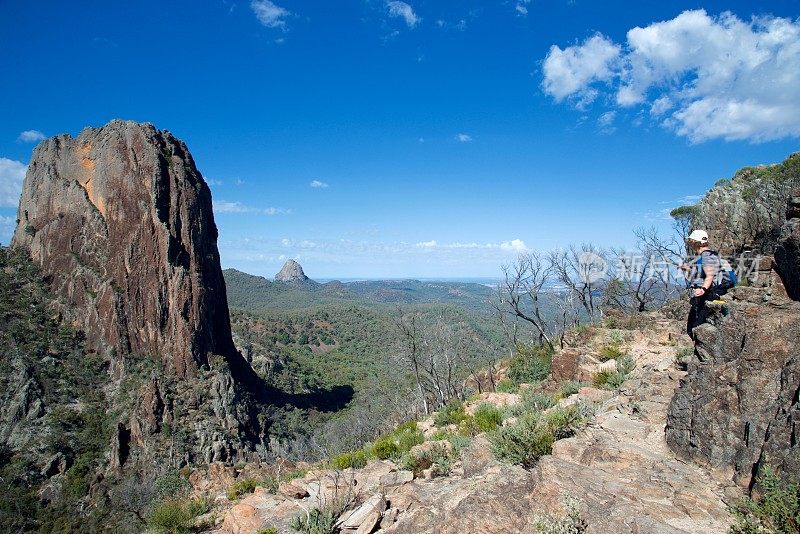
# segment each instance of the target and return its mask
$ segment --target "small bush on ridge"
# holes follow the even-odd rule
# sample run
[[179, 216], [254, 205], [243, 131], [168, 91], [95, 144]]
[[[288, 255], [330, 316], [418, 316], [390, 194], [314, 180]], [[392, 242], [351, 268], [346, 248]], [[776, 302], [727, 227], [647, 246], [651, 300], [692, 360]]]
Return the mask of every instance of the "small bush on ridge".
[[783, 482], [770, 467], [765, 467], [758, 479], [758, 486], [761, 490], [761, 495], [754, 498], [746, 497], [729, 509], [735, 521], [730, 528], [730, 534], [754, 534], [769, 533], [786, 534], [800, 532], [800, 485]]
[[257, 482], [253, 479], [244, 479], [236, 482], [229, 488], [227, 492], [227, 496], [230, 501], [233, 501], [237, 499], [242, 495], [249, 493], [252, 493], [255, 489]]
[[475, 426], [482, 432], [487, 432], [492, 430], [501, 424], [503, 419], [503, 415], [501, 410], [492, 404], [486, 403], [482, 403], [476, 410], [473, 417]]
[[438, 427], [445, 426], [451, 424], [458, 424], [467, 419], [467, 415], [464, 410], [464, 406], [462, 401], [458, 399], [452, 399], [439, 409], [439, 410], [434, 417], [434, 424]]
[[519, 344], [515, 355], [513, 356], [509, 365], [508, 377], [516, 383], [535, 383], [545, 379], [549, 373], [554, 349], [546, 345], [529, 345]]

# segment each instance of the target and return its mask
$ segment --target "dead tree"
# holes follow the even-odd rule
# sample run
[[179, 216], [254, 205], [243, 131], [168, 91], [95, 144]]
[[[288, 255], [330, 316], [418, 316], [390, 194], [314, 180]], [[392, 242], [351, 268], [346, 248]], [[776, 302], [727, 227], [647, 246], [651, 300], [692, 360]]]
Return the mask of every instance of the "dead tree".
[[584, 244], [579, 247], [572, 245], [567, 249], [552, 251], [549, 256], [550, 267], [557, 281], [567, 289], [583, 307], [591, 323], [602, 311], [596, 304], [597, 293], [605, 279], [608, 269], [608, 264], [605, 251], [591, 244]]
[[[552, 270], [549, 264], [536, 253], [531, 252], [519, 255], [516, 261], [510, 265], [503, 266], [504, 278], [498, 286], [498, 300], [493, 304], [496, 311], [501, 317], [508, 314], [525, 321], [532, 325], [538, 333], [540, 342], [546, 344], [552, 348], [551, 330], [543, 316], [541, 301], [543, 290], [551, 279]], [[514, 346], [516, 343], [516, 327], [514, 327]]]
[[401, 342], [402, 344], [401, 353], [414, 375], [420, 400], [423, 407], [423, 411], [426, 416], [430, 414], [429, 407], [422, 374], [422, 334], [420, 326], [420, 319], [419, 314], [414, 312], [408, 313], [404, 313], [403, 309], [398, 306], [396, 314], [394, 318], [395, 324], [401, 335]]

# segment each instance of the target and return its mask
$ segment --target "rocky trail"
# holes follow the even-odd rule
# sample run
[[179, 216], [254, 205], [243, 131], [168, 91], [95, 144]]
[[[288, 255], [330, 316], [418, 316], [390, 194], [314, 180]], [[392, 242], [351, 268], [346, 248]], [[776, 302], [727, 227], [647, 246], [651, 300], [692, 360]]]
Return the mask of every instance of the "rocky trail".
[[[626, 351], [636, 360], [636, 368], [617, 392], [585, 387], [576, 394], [558, 401], [563, 405], [579, 402], [592, 403], [596, 416], [572, 437], [556, 441], [551, 455], [543, 457], [531, 471], [496, 461], [489, 442], [483, 433], [474, 438], [448, 476], [429, 478], [403, 470], [390, 461], [372, 461], [360, 470], [311, 469], [301, 478], [282, 483], [274, 494], [261, 487], [232, 503], [223, 490], [239, 479], [254, 476], [261, 467], [249, 464], [241, 471], [212, 464], [207, 472], [192, 477], [198, 491], [218, 488], [217, 505], [212, 517], [200, 518], [215, 525], [211, 530], [218, 533], [256, 533], [271, 527], [280, 532], [291, 532], [289, 525], [294, 517], [342, 500], [351, 504], [336, 524], [342, 532], [363, 534], [375, 532], [398, 533], [535, 533], [542, 518], [564, 516], [566, 501], [577, 502], [586, 533], [726, 533], [730, 521], [726, 503], [736, 502], [741, 491], [722, 475], [716, 478], [706, 469], [680, 459], [668, 448], [664, 435], [668, 407], [674, 391], [685, 373], [675, 365], [676, 341], [682, 337], [679, 324], [653, 315], [646, 329], [633, 331]], [[484, 393], [479, 401], [501, 405], [518, 402], [518, 394]], [[590, 346], [573, 352], [582, 362], [592, 361]], [[433, 432], [429, 420], [419, 424], [428, 436]], [[575, 368], [580, 372], [602, 364], [584, 364]]]

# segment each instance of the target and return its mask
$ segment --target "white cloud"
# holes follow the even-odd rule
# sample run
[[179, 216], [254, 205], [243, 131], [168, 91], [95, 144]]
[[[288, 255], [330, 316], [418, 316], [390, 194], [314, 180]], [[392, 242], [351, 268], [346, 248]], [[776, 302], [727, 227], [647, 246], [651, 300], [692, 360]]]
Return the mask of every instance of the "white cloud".
[[503, 252], [514, 252], [518, 253], [527, 251], [529, 250], [523, 240], [517, 239], [496, 243], [490, 243], [480, 244], [476, 242], [457, 242], [441, 244], [434, 240], [416, 243], [415, 247], [425, 249], [440, 249], [444, 250], [451, 249], [482, 249], [487, 250], [498, 249]]
[[259, 214], [271, 216], [278, 215], [283, 215], [292, 214], [290, 209], [270, 207], [268, 208], [258, 208], [247, 206], [239, 202], [233, 202], [222, 200], [214, 202], [213, 209], [215, 213], [234, 213], [238, 214], [249, 213]]
[[525, 16], [528, 14], [528, 10], [527, 6], [531, 0], [519, 0], [515, 6], [515, 10], [518, 16]]
[[464, 133], [460, 133], [455, 136], [456, 140], [462, 143], [468, 143], [473, 141], [473, 137], [470, 135]]
[[652, 116], [658, 117], [662, 115], [672, 108], [673, 104], [669, 96], [663, 96], [654, 100], [649, 111]]
[[616, 111], [609, 111], [600, 115], [597, 120], [598, 132], [605, 134], [611, 134], [615, 132], [617, 128], [613, 124], [616, 117]]
[[454, 29], [458, 31], [466, 31], [467, 27], [467, 23], [466, 19], [461, 19], [456, 22], [451, 22], [440, 19], [436, 21], [436, 25], [440, 28], [446, 30]]
[[599, 33], [587, 39], [583, 44], [568, 47], [563, 50], [555, 45], [551, 46], [543, 65], [544, 79], [543, 84], [545, 92], [552, 96], [559, 102], [569, 96], [575, 96], [593, 101], [596, 93], [589, 85], [597, 81], [607, 81], [614, 75], [613, 66], [617, 62], [621, 48]]
[[223, 185], [223, 181], [217, 179], [209, 178], [205, 178], [206, 182], [209, 186], [219, 186]]
[[529, 250], [523, 240], [517, 239], [512, 239], [514, 240], [504, 242], [500, 244], [500, 249], [506, 252], [515, 252], [520, 253], [525, 252]]
[[328, 188], [329, 184], [325, 182], [323, 182], [319, 180], [314, 180], [308, 185], [313, 188]]
[[40, 131], [36, 130], [27, 130], [20, 133], [18, 137], [18, 141], [25, 142], [37, 142], [45, 139], [46, 137], [44, 133]]
[[397, 0], [386, 1], [388, 12], [391, 17], [400, 17], [404, 19], [409, 28], [414, 28], [423, 20], [415, 14], [412, 7], [405, 2]]
[[[651, 114], [664, 127], [695, 142], [717, 139], [759, 142], [800, 136], [800, 101], [797, 90], [800, 85], [800, 20], [761, 15], [746, 22], [728, 11], [714, 18], [702, 10], [684, 11], [673, 19], [630, 29], [624, 49], [601, 36], [594, 36], [582, 44], [562, 49], [552, 46], [544, 62], [544, 90], [558, 102], [567, 97], [581, 98], [586, 92], [604, 90], [614, 95], [615, 105], [622, 107], [648, 106]], [[604, 40], [608, 61], [596, 61], [597, 39]]]
[[23, 181], [28, 166], [21, 162], [1, 157], [0, 158], [0, 207], [18, 207]]
[[289, 16], [290, 12], [283, 8], [268, 0], [252, 0], [250, 6], [260, 23], [265, 26], [271, 28], [285, 28], [286, 24], [285, 17]]
[[597, 122], [598, 126], [602, 128], [610, 126], [613, 123], [616, 116], [616, 111], [609, 111], [604, 113], [598, 118]]

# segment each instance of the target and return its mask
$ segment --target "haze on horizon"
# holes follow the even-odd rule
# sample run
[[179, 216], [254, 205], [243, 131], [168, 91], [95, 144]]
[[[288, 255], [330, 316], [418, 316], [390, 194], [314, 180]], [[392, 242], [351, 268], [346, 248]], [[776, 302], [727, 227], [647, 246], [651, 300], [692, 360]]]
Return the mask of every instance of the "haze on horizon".
[[779, 162], [797, 149], [800, 130], [800, 11], [796, 2], [710, 2], [649, 5], [617, 1], [561, 0], [544, 5], [526, 0], [468, 0], [440, 5], [426, 1], [350, 0], [336, 3], [281, 0], [221, 1], [198, 4], [189, 2], [98, 5], [89, 10], [58, 2], [0, 4], [0, 100], [0, 243], [7, 244], [13, 229], [21, 184], [33, 146], [44, 138], [121, 118], [150, 122], [184, 139], [212, 190], [223, 266], [271, 278], [289, 257], [298, 260], [312, 279], [497, 278], [500, 266], [526, 250], [545, 250], [583, 241], [611, 247], [631, 244], [635, 226], [668, 224], [669, 209], [694, 201], [715, 182], [744, 166]]

